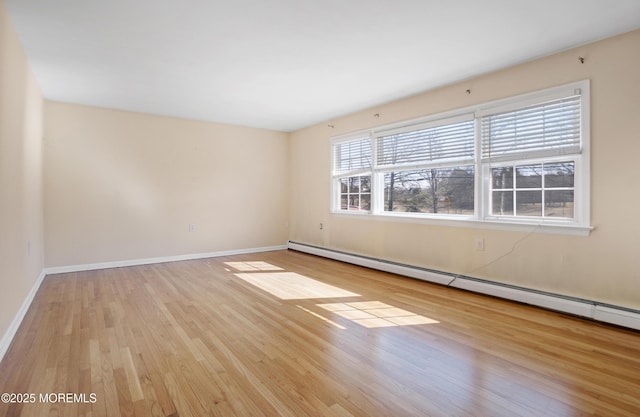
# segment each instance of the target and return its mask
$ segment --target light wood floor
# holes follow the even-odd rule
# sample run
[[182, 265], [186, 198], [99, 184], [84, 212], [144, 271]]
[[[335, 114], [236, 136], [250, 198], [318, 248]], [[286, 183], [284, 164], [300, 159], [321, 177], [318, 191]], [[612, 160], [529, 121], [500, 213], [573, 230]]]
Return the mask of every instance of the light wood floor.
[[[34, 393], [37, 397], [34, 404], [0, 404], [0, 416], [319, 416], [630, 416], [640, 416], [640, 333], [590, 322], [585, 320], [290, 251], [275, 252], [47, 276], [0, 368], [0, 393]], [[45, 403], [38, 396], [53, 393], [85, 394], [84, 401]]]

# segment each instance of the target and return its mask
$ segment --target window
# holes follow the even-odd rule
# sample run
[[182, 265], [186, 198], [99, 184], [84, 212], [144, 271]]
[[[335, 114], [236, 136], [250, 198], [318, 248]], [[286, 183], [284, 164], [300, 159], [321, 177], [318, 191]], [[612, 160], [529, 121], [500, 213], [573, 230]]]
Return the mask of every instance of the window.
[[511, 165], [491, 168], [491, 215], [500, 216], [513, 216], [562, 219], [574, 219], [574, 178], [575, 164], [572, 160], [562, 162], [542, 163], [526, 165]]
[[442, 221], [471, 221], [498, 224], [531, 224], [589, 230], [588, 83], [587, 81], [489, 103], [446, 114], [332, 139], [333, 161], [332, 211]]
[[462, 166], [447, 168], [435, 168], [418, 170], [389, 172], [384, 174], [384, 211], [392, 212], [458, 214], [473, 215], [474, 209], [474, 166]]
[[462, 213], [473, 214], [474, 174], [474, 122], [471, 114], [461, 117], [432, 122], [421, 125], [381, 132], [375, 139], [377, 151], [376, 164], [384, 185], [384, 203], [383, 210], [387, 212], [463, 214]]
[[371, 176], [351, 176], [340, 179], [340, 210], [358, 210], [369, 211], [371, 206]]
[[[369, 138], [365, 137], [335, 143], [333, 147], [334, 173], [339, 194], [339, 210], [369, 211], [371, 208], [371, 182], [372, 156], [371, 142]], [[365, 173], [369, 175], [359, 175]]]

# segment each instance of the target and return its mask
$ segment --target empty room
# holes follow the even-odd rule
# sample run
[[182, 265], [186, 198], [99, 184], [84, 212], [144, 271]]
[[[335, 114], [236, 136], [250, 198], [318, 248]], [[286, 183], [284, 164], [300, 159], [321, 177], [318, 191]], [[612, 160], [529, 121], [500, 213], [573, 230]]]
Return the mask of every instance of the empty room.
[[636, 0], [489, 1], [361, 0], [266, 0], [163, 2], [0, 0], [0, 416], [288, 416], [292, 417], [449, 416], [630, 416], [640, 416], [640, 180], [636, 167], [640, 149], [640, 3]]

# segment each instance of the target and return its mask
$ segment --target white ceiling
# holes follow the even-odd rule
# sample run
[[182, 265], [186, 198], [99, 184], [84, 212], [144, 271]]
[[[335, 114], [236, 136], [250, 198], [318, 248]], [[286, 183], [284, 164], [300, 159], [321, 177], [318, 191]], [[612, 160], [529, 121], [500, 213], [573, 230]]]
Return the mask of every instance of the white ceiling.
[[286, 131], [290, 131], [373, 106], [634, 29], [640, 28], [640, 0], [193, 0], [179, 1], [157, 0], [4, 0], [45, 97], [52, 100]]

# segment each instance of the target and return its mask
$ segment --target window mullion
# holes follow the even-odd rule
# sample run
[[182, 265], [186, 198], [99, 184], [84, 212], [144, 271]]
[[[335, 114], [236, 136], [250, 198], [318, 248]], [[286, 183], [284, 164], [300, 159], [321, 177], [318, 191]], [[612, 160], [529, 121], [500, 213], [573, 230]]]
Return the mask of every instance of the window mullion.
[[516, 167], [514, 164], [512, 167], [512, 199], [513, 203], [512, 204], [513, 216], [516, 217], [518, 216], [517, 211], [517, 185], [516, 181], [517, 177], [516, 172]]
[[378, 161], [378, 139], [375, 135], [371, 135], [370, 137], [372, 160], [371, 170], [370, 211], [373, 213], [381, 213], [381, 199], [380, 195], [384, 193], [384, 184], [380, 184], [380, 176], [377, 171]]
[[545, 208], [546, 182], [546, 176], [545, 163], [541, 163], [542, 168], [541, 177], [542, 175], [541, 182], [542, 189], [541, 192], [541, 217], [543, 218], [547, 217], [545, 213]]
[[486, 179], [487, 173], [482, 164], [481, 153], [482, 146], [481, 139], [481, 118], [476, 114], [474, 114], [474, 196], [474, 215], [475, 219], [484, 219], [486, 215], [490, 199], [488, 195], [490, 186], [487, 177]]

